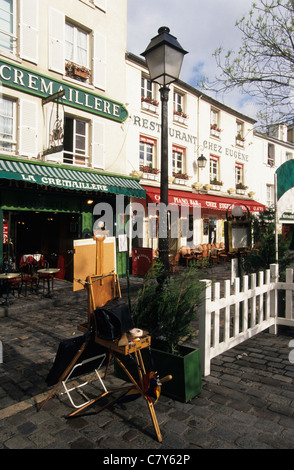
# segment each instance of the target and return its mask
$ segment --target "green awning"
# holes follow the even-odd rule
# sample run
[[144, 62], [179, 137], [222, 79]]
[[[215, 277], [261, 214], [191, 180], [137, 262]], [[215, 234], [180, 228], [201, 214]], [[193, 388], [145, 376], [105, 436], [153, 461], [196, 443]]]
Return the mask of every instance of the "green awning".
[[73, 190], [78, 191], [83, 191], [100, 192], [125, 195], [142, 198], [146, 198], [146, 192], [137, 180], [130, 177], [116, 176], [84, 169], [72, 169], [67, 166], [61, 165], [48, 164], [37, 162], [27, 162], [23, 160], [7, 159], [0, 158], [0, 178], [11, 180], [24, 181], [40, 185]]

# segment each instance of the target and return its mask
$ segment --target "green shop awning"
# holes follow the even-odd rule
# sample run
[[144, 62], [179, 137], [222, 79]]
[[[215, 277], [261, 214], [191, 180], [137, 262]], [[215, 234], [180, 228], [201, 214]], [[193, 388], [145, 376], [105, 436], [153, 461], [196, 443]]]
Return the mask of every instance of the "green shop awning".
[[146, 192], [137, 180], [130, 177], [126, 177], [107, 174], [84, 169], [72, 169], [67, 166], [41, 163], [39, 162], [27, 162], [23, 160], [16, 160], [0, 158], [0, 178], [11, 180], [24, 181], [35, 184], [79, 191], [85, 191], [100, 192], [125, 195], [142, 198], [146, 198]]

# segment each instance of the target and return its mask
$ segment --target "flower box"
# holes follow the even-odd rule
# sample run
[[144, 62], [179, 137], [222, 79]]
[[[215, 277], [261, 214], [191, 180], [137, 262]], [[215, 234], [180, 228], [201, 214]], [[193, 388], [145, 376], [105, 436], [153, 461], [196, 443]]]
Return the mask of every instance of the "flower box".
[[245, 140], [246, 139], [239, 135], [237, 136], [236, 137], [236, 145], [241, 146], [239, 147], [244, 147]]
[[144, 101], [142, 101], [142, 108], [155, 114], [158, 114], [159, 112], [158, 105], [155, 105], [151, 103]]
[[187, 173], [179, 173], [173, 172], [173, 175], [175, 178], [187, 180], [189, 179], [189, 177]]
[[210, 134], [215, 137], [220, 137], [221, 129], [216, 125], [218, 124], [212, 124], [210, 127]]
[[80, 66], [71, 62], [66, 62], [65, 68], [66, 70], [66, 75], [72, 78], [76, 78], [82, 81], [86, 81], [89, 78], [90, 74], [90, 70], [83, 66]]
[[151, 97], [146, 97], [142, 96], [141, 98], [141, 102], [143, 103], [150, 104], [156, 107], [157, 107], [159, 106], [159, 102]]
[[140, 166], [140, 171], [142, 171], [144, 173], [157, 174], [159, 173], [159, 169], [155, 168], [145, 165], [144, 166]]

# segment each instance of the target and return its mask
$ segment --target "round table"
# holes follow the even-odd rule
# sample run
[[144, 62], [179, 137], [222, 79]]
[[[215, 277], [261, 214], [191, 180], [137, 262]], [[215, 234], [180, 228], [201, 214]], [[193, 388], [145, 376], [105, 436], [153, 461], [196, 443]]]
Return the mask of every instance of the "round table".
[[11, 273], [7, 272], [9, 273], [0, 273], [0, 279], [2, 279], [6, 284], [6, 300], [2, 305], [9, 305], [13, 302], [9, 302], [9, 295], [8, 280], [17, 278], [21, 276], [21, 274], [19, 273]]
[[52, 296], [50, 288], [50, 274], [54, 275], [55, 274], [59, 272], [61, 270], [58, 268], [42, 268], [37, 271], [38, 273], [47, 275], [48, 291], [48, 292], [46, 295], [46, 297], [50, 297]]

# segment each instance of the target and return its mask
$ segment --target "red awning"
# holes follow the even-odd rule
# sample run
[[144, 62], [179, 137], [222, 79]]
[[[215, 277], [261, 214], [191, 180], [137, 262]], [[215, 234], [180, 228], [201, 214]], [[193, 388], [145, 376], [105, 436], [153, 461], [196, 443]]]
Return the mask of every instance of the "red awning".
[[[225, 212], [232, 204], [237, 205], [241, 205], [243, 204], [247, 206], [250, 212], [263, 212], [266, 206], [251, 199], [249, 200], [240, 198], [234, 198], [204, 194], [198, 194], [186, 191], [170, 190], [169, 188], [169, 204], [185, 205], [191, 207], [200, 207], [203, 209], [219, 211]], [[143, 186], [146, 191], [146, 198], [147, 202], [157, 203], [160, 202], [160, 188]]]

